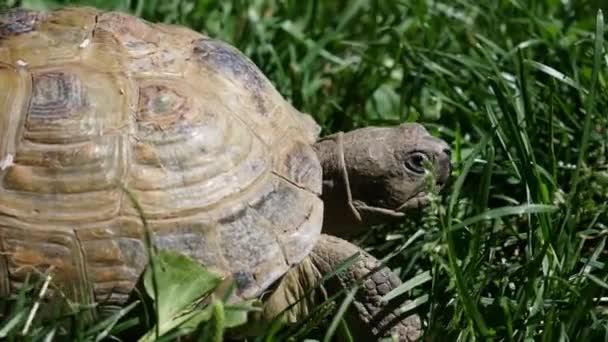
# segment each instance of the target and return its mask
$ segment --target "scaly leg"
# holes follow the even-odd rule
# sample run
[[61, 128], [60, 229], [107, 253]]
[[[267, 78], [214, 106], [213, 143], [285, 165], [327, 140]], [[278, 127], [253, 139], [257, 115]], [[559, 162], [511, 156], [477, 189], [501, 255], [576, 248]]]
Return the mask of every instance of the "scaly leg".
[[357, 341], [372, 341], [388, 335], [396, 336], [399, 341], [414, 341], [419, 339], [422, 333], [420, 318], [416, 314], [405, 317], [398, 316], [397, 308], [401, 303], [387, 303], [381, 300], [382, 296], [389, 292], [401, 283], [400, 279], [386, 267], [379, 268], [380, 264], [378, 260], [351, 243], [336, 237], [328, 235], [322, 235], [318, 243], [308, 257], [296, 267], [287, 273], [270, 297], [266, 300], [263, 314], [265, 319], [270, 320], [292, 303], [304, 296], [308, 289], [315, 287], [324, 275], [332, 271], [346, 259], [360, 252], [360, 257], [354, 264], [326, 282], [310, 296], [293, 307], [287, 313], [284, 319], [291, 322], [302, 318], [307, 315], [326, 298], [345, 288], [350, 288], [358, 281], [366, 277], [370, 271], [378, 269], [375, 273], [366, 279], [356, 295], [345, 317], [347, 321], [349, 328]]

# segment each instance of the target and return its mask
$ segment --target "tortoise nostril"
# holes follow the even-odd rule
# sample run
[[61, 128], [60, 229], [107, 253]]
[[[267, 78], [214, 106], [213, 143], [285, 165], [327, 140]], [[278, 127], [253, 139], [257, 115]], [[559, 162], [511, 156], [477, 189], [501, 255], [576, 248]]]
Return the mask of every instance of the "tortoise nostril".
[[446, 185], [452, 170], [451, 159], [451, 150], [449, 147], [445, 147], [442, 151], [443, 154], [440, 156], [439, 163], [439, 172], [438, 176], [436, 180], [439, 187], [442, 188]]
[[451, 150], [448, 146], [448, 148], [444, 148], [443, 150], [443, 154], [444, 153], [449, 157], [451, 157]]

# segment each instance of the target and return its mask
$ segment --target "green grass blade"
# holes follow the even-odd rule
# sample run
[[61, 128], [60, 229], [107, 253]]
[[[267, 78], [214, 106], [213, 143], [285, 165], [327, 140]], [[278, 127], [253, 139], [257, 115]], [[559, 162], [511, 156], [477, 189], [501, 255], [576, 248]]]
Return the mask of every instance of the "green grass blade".
[[323, 338], [323, 342], [330, 342], [332, 339], [348, 308], [352, 303], [359, 288], [355, 286], [355, 288], [350, 289], [335, 314], [330, 325], [329, 325], [328, 329]]
[[15, 334], [14, 330], [18, 329], [18, 325], [24, 322], [26, 315], [26, 311], [20, 311], [9, 319], [4, 324], [0, 329], [0, 338], [5, 339], [3, 338], [7, 338], [9, 335]]
[[546, 213], [553, 213], [558, 210], [557, 206], [540, 204], [527, 204], [525, 205], [504, 207], [491, 209], [481, 214], [470, 217], [461, 222], [451, 226], [451, 230], [456, 230], [461, 229], [479, 222], [492, 220], [508, 216], [523, 215]]
[[580, 143], [579, 151], [575, 170], [571, 180], [571, 185], [567, 203], [568, 203], [564, 221], [562, 227], [563, 230], [572, 219], [570, 216], [573, 209], [574, 202], [574, 198], [577, 194], [580, 178], [580, 174], [586, 159], [586, 154], [589, 143], [589, 139], [591, 131], [591, 122], [594, 111], [594, 105], [596, 101], [596, 86], [601, 68], [601, 64], [604, 48], [604, 23], [603, 12], [599, 10], [596, 16], [596, 29], [594, 41], [594, 51], [593, 68], [589, 94], [586, 99], [585, 108], [585, 113], [582, 136]]
[[410, 302], [404, 305], [399, 308], [399, 314], [402, 314], [414, 311], [414, 310], [427, 302], [428, 302], [429, 296], [428, 294], [425, 294], [421, 296], [416, 298]]
[[416, 287], [417, 287], [433, 279], [432, 278], [429, 271], [425, 271], [427, 272], [422, 273], [407, 281], [401, 284], [382, 297], [382, 301], [389, 301]]
[[555, 69], [549, 66], [543, 64], [539, 62], [530, 60], [525, 60], [526, 64], [552, 77], [558, 81], [563, 83], [576, 89], [584, 93], [588, 91], [581, 86], [574, 80], [566, 75]]

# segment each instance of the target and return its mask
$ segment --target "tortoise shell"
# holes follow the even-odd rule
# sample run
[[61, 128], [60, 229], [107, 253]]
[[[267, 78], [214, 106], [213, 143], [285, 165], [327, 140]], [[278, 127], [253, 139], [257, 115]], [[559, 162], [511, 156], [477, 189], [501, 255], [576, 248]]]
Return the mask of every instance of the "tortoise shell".
[[9, 295], [22, 285], [28, 272], [52, 272], [56, 281], [77, 300], [112, 306], [124, 304], [147, 264], [143, 225], [134, 204], [129, 200], [125, 188], [135, 196], [146, 217], [156, 247], [184, 253], [224, 276], [236, 276], [239, 296], [244, 298], [256, 296], [311, 251], [321, 231], [323, 207], [320, 199], [322, 168], [311, 146], [320, 130], [310, 117], [294, 109], [250, 60], [227, 44], [182, 27], [149, 23], [130, 15], [87, 8], [66, 8], [48, 13], [14, 8], [0, 17], [0, 209], [0, 295]]

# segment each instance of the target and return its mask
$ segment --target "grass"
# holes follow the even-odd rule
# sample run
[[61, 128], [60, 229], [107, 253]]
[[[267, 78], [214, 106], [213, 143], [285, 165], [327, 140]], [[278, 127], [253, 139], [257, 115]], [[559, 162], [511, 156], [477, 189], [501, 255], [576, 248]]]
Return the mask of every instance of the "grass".
[[[463, 0], [325, 1], [234, 0], [230, 1], [91, 0], [87, 1], [7, 0], [6, 5], [46, 8], [69, 3], [89, 4], [132, 12], [152, 21], [179, 23], [228, 41], [250, 56], [294, 106], [313, 115], [327, 133], [368, 125], [390, 125], [405, 121], [419, 121], [453, 146], [454, 169], [452, 186], [423, 214], [400, 224], [373, 229], [357, 240], [377, 257], [392, 256], [387, 262], [407, 283], [400, 289], [416, 299], [411, 307], [423, 316], [428, 336], [437, 340], [564, 341], [608, 340], [608, 323], [604, 298], [608, 285], [605, 245], [608, 231], [608, 116], [607, 61], [604, 16], [608, 8], [604, 1], [510, 0], [482, 1]], [[68, 333], [78, 340], [94, 340], [102, 333], [129, 340], [124, 333], [152, 329], [144, 310], [135, 308], [128, 314], [92, 327], [76, 324]], [[23, 298], [11, 303], [13, 316], [0, 324], [0, 334], [17, 340], [32, 304]], [[312, 325], [277, 336], [322, 337], [319, 318]], [[34, 322], [28, 337], [42, 340], [58, 327]], [[204, 327], [221, 326], [224, 308], [216, 303]], [[326, 324], [340, 331], [339, 322], [328, 317]], [[222, 334], [208, 331], [206, 337]]]

